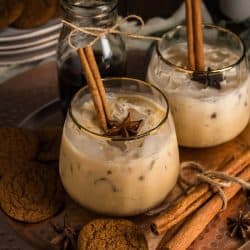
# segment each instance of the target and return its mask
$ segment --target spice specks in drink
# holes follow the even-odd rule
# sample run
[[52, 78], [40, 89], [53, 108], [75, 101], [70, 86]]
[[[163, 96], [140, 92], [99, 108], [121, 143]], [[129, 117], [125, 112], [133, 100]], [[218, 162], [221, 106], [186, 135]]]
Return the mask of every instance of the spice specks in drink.
[[101, 177], [103, 178], [100, 178], [94, 181], [94, 183], [95, 185], [102, 182], [105, 183], [107, 183], [109, 185], [113, 192], [119, 192], [118, 188], [112, 183], [112, 181], [105, 177]]
[[247, 101], [245, 101], [244, 104], [245, 107], [249, 106], [248, 105]]
[[148, 110], [146, 111], [149, 116], [151, 114], [151, 110], [150, 109], [146, 109]]
[[211, 119], [216, 119], [217, 118], [217, 114], [215, 112], [211, 114]]
[[138, 179], [141, 181], [143, 181], [145, 177], [144, 176], [140, 176]]
[[152, 162], [150, 164], [149, 170], [152, 170], [154, 166], [155, 162], [155, 160], [152, 160]]
[[112, 171], [110, 170], [108, 170], [107, 173], [107, 175], [112, 175]]

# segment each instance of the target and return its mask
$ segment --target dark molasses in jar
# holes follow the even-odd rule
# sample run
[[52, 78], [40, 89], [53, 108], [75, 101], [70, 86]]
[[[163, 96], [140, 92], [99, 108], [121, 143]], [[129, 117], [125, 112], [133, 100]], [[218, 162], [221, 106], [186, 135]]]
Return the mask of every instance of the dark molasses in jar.
[[[58, 71], [59, 91], [63, 112], [66, 114], [68, 106], [74, 94], [82, 87], [87, 84], [86, 82], [76, 50], [69, 45], [69, 39], [76, 48], [85, 47], [95, 38], [78, 31], [75, 31], [70, 39], [69, 36], [73, 29], [64, 24], [60, 35], [58, 49]], [[109, 28], [116, 24], [117, 18], [117, 0], [99, 1], [90, 1], [84, 0], [82, 1], [62, 0], [61, 5], [64, 15], [64, 20], [80, 27], [88, 27]], [[95, 43], [93, 47], [98, 66], [102, 77], [113, 76], [124, 76], [126, 67], [126, 55], [125, 46], [120, 36], [116, 34], [107, 34], [109, 35], [104, 35]]]

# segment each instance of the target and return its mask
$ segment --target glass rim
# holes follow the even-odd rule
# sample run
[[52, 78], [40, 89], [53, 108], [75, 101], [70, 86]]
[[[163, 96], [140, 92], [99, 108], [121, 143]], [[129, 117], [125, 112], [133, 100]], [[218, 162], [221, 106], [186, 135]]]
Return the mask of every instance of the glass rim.
[[[78, 5], [74, 3], [67, 3], [67, 0], [60, 0], [60, 1], [62, 5], [63, 6], [68, 5], [66, 6], [70, 6], [74, 8], [79, 9], [84, 7], [87, 8], [92, 8], [89, 5], [89, 1], [86, 0], [86, 2], [81, 2], [81, 5]], [[114, 11], [112, 10], [118, 7], [118, 0], [110, 0], [108, 1], [97, 1], [94, 3], [92, 4], [95, 4], [94, 7], [99, 6], [97, 7], [104, 6], [105, 6], [109, 4], [112, 5], [110, 4], [114, 5], [110, 11], [110, 12]]]
[[[241, 63], [245, 58], [246, 50], [245, 44], [239, 36], [233, 32], [223, 27], [211, 24], [203, 24], [203, 31], [205, 28], [216, 29], [228, 33], [238, 40], [239, 43], [242, 49], [242, 54], [237, 61], [230, 65], [219, 69], [209, 71], [210, 74], [224, 72], [230, 70]], [[182, 28], [186, 28], [186, 26], [184, 25], [178, 25], [165, 33], [164, 33], [161, 40], [158, 41], [156, 45], [156, 51], [161, 60], [163, 61], [170, 66], [184, 72], [193, 74], [194, 72], [198, 73], [205, 74], [208, 72], [206, 71], [197, 71], [188, 69], [182, 66], [179, 66], [173, 63], [168, 60], [163, 56], [161, 51], [160, 46], [162, 42], [168, 34], [174, 31], [178, 30]]]
[[169, 114], [170, 110], [169, 103], [166, 96], [165, 95], [158, 87], [153, 84], [150, 83], [139, 79], [127, 77], [108, 77], [102, 79], [104, 83], [110, 81], [116, 81], [120, 80], [131, 81], [137, 82], [146, 86], [151, 87], [161, 94], [167, 106], [166, 109], [166, 113], [159, 123], [154, 127], [141, 134], [133, 136], [131, 136], [127, 138], [123, 137], [119, 137], [102, 134], [92, 131], [89, 129], [80, 124], [77, 120], [72, 111], [72, 104], [75, 99], [81, 90], [82, 91], [88, 89], [88, 86], [85, 86], [79, 90], [78, 91], [74, 96], [71, 101], [69, 106], [68, 113], [73, 122], [78, 128], [79, 129], [84, 131], [90, 134], [98, 137], [104, 139], [114, 141], [131, 141], [140, 139], [150, 135], [151, 134], [157, 130], [167, 121]]

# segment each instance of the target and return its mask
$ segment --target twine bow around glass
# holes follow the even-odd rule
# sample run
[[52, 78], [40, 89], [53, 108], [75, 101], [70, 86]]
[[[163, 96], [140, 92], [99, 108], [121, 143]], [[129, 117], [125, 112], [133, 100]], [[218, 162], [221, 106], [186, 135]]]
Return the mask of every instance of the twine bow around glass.
[[[134, 39], [149, 40], [158, 42], [161, 41], [161, 37], [151, 36], [147, 36], [138, 34], [144, 26], [145, 24], [143, 20], [140, 16], [134, 15], [128, 15], [120, 20], [113, 26], [109, 28], [89, 27], [80, 27], [72, 23], [65, 20], [62, 20], [62, 24], [63, 23], [73, 29], [70, 33], [68, 40], [69, 46], [74, 49], [78, 49], [77, 48], [72, 42], [72, 37], [76, 31], [81, 32], [84, 34], [94, 37], [90, 42], [86, 44], [86, 47], [91, 46], [92, 46], [102, 37], [108, 34], [116, 34], [123, 35], [129, 38]], [[130, 20], [135, 20], [139, 22], [139, 26], [137, 31], [134, 33], [126, 32], [118, 30], [120, 26]]]

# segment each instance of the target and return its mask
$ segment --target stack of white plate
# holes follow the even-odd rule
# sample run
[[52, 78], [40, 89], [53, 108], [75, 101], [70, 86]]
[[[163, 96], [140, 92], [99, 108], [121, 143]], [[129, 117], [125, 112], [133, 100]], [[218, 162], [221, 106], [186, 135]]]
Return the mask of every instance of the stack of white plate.
[[36, 61], [44, 59], [55, 55], [60, 31], [62, 25], [59, 18], [51, 20], [46, 24], [37, 28], [24, 30], [12, 28], [8, 28], [0, 32], [0, 66], [5, 65], [9, 65], [27, 63]]

